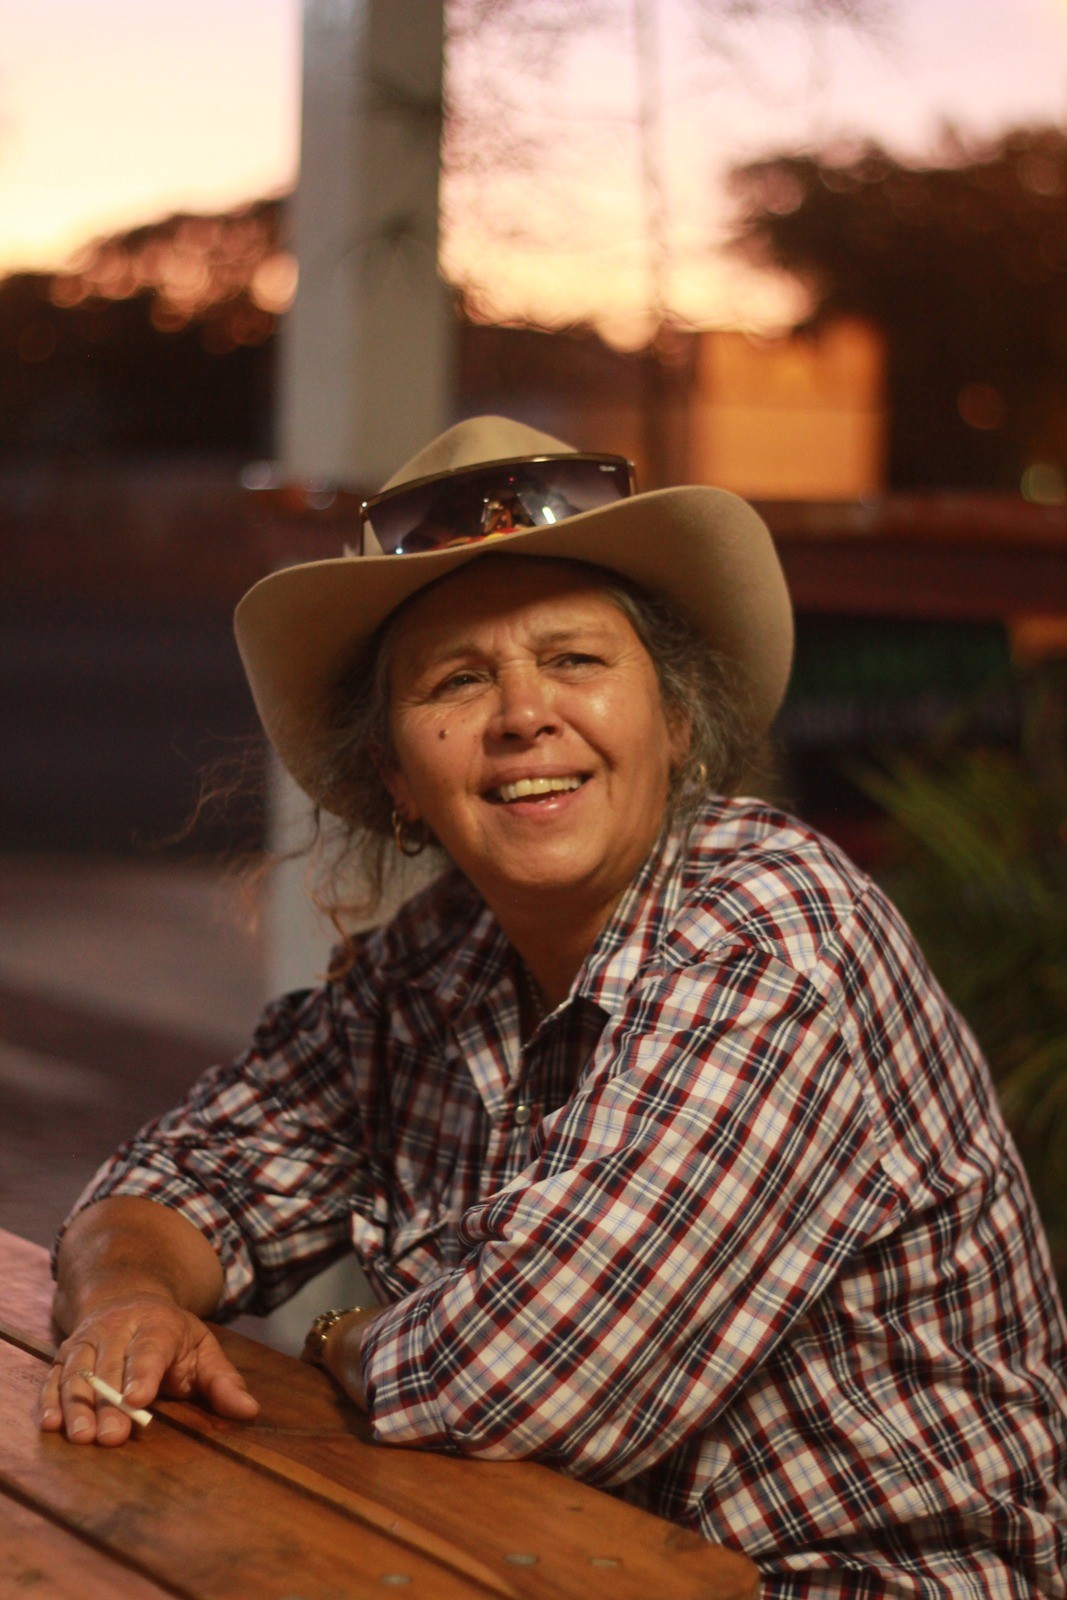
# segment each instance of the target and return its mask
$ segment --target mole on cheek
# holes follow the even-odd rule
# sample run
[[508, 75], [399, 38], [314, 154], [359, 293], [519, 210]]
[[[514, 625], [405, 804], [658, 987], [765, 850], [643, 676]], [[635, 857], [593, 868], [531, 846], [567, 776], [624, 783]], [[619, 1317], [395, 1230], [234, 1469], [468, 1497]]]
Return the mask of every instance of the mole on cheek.
[[444, 728], [440, 728], [438, 732], [438, 739], [443, 742], [447, 737], [447, 730]]

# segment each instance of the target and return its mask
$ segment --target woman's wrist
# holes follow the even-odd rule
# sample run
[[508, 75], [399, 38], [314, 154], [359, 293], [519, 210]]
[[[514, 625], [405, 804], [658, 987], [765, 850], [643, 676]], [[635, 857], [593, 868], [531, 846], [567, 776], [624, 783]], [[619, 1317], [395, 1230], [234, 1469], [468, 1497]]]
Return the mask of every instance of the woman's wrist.
[[81, 1283], [76, 1294], [71, 1294], [62, 1283], [57, 1288], [53, 1306], [53, 1317], [58, 1326], [67, 1333], [87, 1319], [119, 1307], [142, 1303], [162, 1304], [182, 1309], [169, 1283], [140, 1272], [113, 1271], [99, 1273]]
[[302, 1359], [324, 1368], [356, 1403], [365, 1408], [361, 1368], [362, 1342], [367, 1329], [382, 1313], [383, 1307], [340, 1308], [322, 1313], [313, 1323], [305, 1340]]
[[143, 1297], [169, 1301], [202, 1317], [211, 1315], [223, 1292], [223, 1276], [219, 1259], [209, 1241], [184, 1216], [159, 1203], [134, 1197], [110, 1196], [93, 1203], [73, 1217], [58, 1250], [55, 1316], [61, 1327], [68, 1328], [102, 1308], [121, 1300]]

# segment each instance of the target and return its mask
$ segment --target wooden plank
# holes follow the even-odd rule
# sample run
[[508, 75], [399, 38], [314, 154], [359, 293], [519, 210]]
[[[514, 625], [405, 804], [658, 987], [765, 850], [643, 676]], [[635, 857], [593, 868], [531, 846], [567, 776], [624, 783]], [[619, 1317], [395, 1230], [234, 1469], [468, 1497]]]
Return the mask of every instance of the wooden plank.
[[[284, 1470], [284, 1461], [308, 1467], [342, 1488], [351, 1489], [473, 1554], [532, 1600], [588, 1600], [591, 1583], [602, 1600], [743, 1600], [758, 1593], [757, 1570], [744, 1556], [712, 1544], [696, 1534], [533, 1462], [481, 1462], [432, 1453], [372, 1445], [367, 1420], [344, 1400], [324, 1374], [222, 1328], [219, 1338], [265, 1407], [251, 1428], [187, 1406], [181, 1420], [252, 1460]], [[515, 1557], [533, 1558], [518, 1567]]]
[[47, 1250], [0, 1228], [0, 1321], [38, 1339], [50, 1342], [54, 1340], [51, 1312], [53, 1286], [51, 1282]]
[[[373, 1445], [366, 1418], [342, 1396], [325, 1374], [225, 1328], [216, 1330], [223, 1345], [264, 1407], [254, 1424], [233, 1423], [190, 1403], [162, 1402], [159, 1410], [173, 1423], [373, 1525], [391, 1529], [429, 1557], [440, 1560], [487, 1588], [533, 1600], [587, 1600], [591, 1585], [607, 1600], [743, 1600], [759, 1591], [756, 1569], [745, 1557], [709, 1543], [700, 1536], [532, 1462], [487, 1463]], [[26, 1308], [26, 1337], [39, 1339], [43, 1297], [33, 1276], [46, 1270], [44, 1252], [0, 1232], [0, 1262], [21, 1261], [19, 1304]]]
[[0, 1594], [32, 1596], [32, 1600], [124, 1600], [172, 1600], [175, 1590], [160, 1586], [18, 1502], [0, 1496]]
[[[349, 1440], [290, 1437], [279, 1443], [277, 1452], [291, 1465], [305, 1457], [337, 1490], [358, 1482], [361, 1493], [452, 1541], [462, 1537], [492, 1571], [515, 1573], [514, 1587], [525, 1600], [588, 1600], [591, 1593], [606, 1600], [756, 1600], [759, 1574], [748, 1559], [604, 1493], [556, 1475], [551, 1496], [531, 1484], [531, 1474], [547, 1472], [533, 1463], [488, 1463], [458, 1460], [424, 1452], [379, 1449], [357, 1457]], [[234, 1443], [250, 1459], [269, 1465], [274, 1452], [250, 1435]]]
[[33, 1416], [41, 1372], [41, 1359], [6, 1344], [0, 1345], [0, 1434], [5, 1442], [0, 1464], [0, 1484], [30, 1506], [104, 1548], [153, 1580], [197, 1600], [264, 1600], [264, 1596], [298, 1593], [305, 1600], [381, 1600], [383, 1587], [402, 1586], [409, 1600], [485, 1600], [485, 1589], [265, 1472], [160, 1420], [123, 1449], [72, 1446], [59, 1435], [41, 1435]]
[[[217, 1419], [193, 1404], [158, 1400], [152, 1405], [156, 1417], [229, 1453], [256, 1464], [287, 1483], [349, 1513], [359, 1521], [457, 1571], [504, 1600], [519, 1600], [513, 1587], [468, 1553], [394, 1510], [332, 1480], [295, 1457], [290, 1460], [267, 1448], [238, 1448], [239, 1439], [217, 1440]], [[370, 1439], [366, 1418], [330, 1383], [328, 1394], [314, 1397], [327, 1403], [318, 1407], [321, 1426], [308, 1436], [313, 1443], [330, 1431], [344, 1443], [356, 1432]], [[47, 1362], [51, 1357], [52, 1343], [0, 1322], [0, 1339]], [[307, 1433], [307, 1414], [296, 1397], [298, 1426], [292, 1427], [292, 1387], [286, 1385], [280, 1407], [286, 1414], [283, 1432]], [[310, 1368], [300, 1372], [296, 1362], [299, 1377], [309, 1376], [316, 1391], [323, 1388]], [[234, 1336], [242, 1346], [255, 1346], [255, 1342]]]

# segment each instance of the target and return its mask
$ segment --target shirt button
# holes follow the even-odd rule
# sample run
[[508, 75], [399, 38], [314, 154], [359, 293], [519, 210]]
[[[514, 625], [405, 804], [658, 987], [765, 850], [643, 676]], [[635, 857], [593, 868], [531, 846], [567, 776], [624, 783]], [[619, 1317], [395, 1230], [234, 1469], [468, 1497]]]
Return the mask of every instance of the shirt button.
[[515, 1126], [520, 1127], [525, 1127], [530, 1123], [532, 1114], [530, 1105], [524, 1103], [520, 1103], [515, 1106], [513, 1121]]

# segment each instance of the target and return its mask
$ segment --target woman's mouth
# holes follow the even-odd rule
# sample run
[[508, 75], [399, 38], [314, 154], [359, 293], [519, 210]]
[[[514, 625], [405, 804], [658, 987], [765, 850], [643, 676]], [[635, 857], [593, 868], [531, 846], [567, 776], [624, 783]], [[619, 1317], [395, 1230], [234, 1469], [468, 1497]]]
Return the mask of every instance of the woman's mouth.
[[587, 780], [584, 776], [572, 774], [566, 776], [521, 778], [488, 791], [487, 798], [495, 804], [508, 804], [519, 800], [540, 801], [558, 794], [570, 792], [580, 787]]

